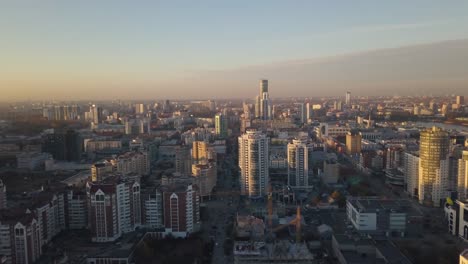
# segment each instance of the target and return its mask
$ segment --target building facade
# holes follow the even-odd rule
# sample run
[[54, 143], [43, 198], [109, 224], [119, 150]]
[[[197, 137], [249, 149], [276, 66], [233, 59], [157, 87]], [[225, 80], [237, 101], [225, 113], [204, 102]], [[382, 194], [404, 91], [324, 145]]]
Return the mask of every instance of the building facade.
[[222, 114], [219, 114], [215, 115], [215, 132], [217, 137], [222, 138], [227, 138], [228, 134], [228, 120], [226, 116]]
[[191, 233], [199, 230], [200, 226], [200, 202], [197, 187], [191, 184], [172, 184], [163, 188], [164, 226], [167, 232], [172, 234], [177, 237], [185, 237]]
[[92, 236], [92, 242], [111, 242], [116, 240], [124, 233], [134, 231], [136, 227], [141, 226], [142, 222], [140, 187], [140, 183], [130, 180], [122, 180], [117, 177], [111, 177], [100, 183], [87, 182], [87, 188], [88, 210], [88, 223]]
[[434, 127], [421, 132], [420, 137], [419, 184], [418, 190], [420, 203], [423, 203], [437, 207], [441, 206], [441, 199], [446, 198], [448, 187], [449, 163], [449, 133], [437, 127]]
[[308, 143], [307, 139], [295, 139], [290, 143], [288, 144], [287, 149], [288, 171], [288, 185], [294, 188], [309, 188], [309, 155], [312, 150], [311, 146]]
[[404, 175], [405, 179], [406, 191], [411, 197], [418, 197], [419, 191], [418, 193], [419, 183], [419, 155], [418, 153], [410, 152], [405, 152], [404, 155]]
[[346, 153], [349, 155], [361, 154], [362, 144], [362, 136], [356, 131], [349, 131], [346, 135]]
[[468, 151], [464, 151], [462, 152], [462, 156], [458, 161], [458, 168], [457, 187], [458, 199], [463, 201], [467, 199], [468, 199]]
[[238, 138], [239, 150], [240, 185], [241, 189], [241, 195], [252, 197], [261, 197], [266, 195], [269, 182], [269, 138], [264, 134], [258, 131], [250, 130]]

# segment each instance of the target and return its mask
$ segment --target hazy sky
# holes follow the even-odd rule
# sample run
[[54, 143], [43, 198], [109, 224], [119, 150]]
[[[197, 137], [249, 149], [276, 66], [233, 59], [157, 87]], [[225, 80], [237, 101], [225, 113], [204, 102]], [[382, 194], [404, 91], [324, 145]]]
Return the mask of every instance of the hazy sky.
[[339, 94], [351, 89], [354, 94], [371, 92], [402, 93], [414, 91], [432, 93], [468, 91], [466, 54], [468, 43], [468, 1], [395, 0], [389, 1], [286, 1], [282, 0], [188, 1], [48, 0], [6, 0], [0, 2], [0, 100], [39, 99], [192, 98], [253, 97], [258, 90], [258, 78], [270, 79], [272, 96], [323, 96]]

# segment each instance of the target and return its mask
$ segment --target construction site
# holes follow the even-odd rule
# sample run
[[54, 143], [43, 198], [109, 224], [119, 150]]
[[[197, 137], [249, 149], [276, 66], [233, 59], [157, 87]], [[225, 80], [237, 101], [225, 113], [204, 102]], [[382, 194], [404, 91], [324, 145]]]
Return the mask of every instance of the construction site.
[[310, 246], [302, 237], [302, 227], [304, 224], [304, 220], [301, 216], [301, 206], [296, 206], [295, 214], [288, 216], [286, 206], [274, 205], [271, 190], [266, 201], [262, 200], [258, 201], [246, 200], [246, 208], [245, 212], [238, 212], [235, 223], [235, 238], [233, 251], [234, 259], [234, 263], [238, 264], [257, 263], [321, 263], [312, 251]]

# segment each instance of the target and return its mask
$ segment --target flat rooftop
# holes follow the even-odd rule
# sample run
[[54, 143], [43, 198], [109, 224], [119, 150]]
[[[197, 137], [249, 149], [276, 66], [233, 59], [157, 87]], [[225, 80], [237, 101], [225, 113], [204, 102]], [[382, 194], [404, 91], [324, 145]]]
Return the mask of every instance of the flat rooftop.
[[410, 202], [407, 200], [400, 199], [393, 200], [383, 199], [375, 197], [363, 198], [358, 197], [356, 198], [351, 198], [347, 200], [353, 207], [358, 209], [361, 213], [370, 213], [380, 211], [391, 211], [397, 213], [403, 213], [407, 211], [407, 210], [411, 208]]

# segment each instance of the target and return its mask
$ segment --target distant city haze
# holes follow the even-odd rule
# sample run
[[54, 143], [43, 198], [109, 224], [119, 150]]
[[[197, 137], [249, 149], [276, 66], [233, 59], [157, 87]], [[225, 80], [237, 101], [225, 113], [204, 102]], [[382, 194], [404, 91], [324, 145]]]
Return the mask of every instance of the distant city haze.
[[5, 1], [0, 4], [0, 32], [2, 39], [0, 50], [0, 101], [19, 100], [159, 99], [254, 98], [258, 93], [259, 79], [269, 79], [269, 97], [316, 97], [344, 95], [347, 90], [354, 95], [431, 95], [468, 94], [468, 28], [468, 1], [453, 1], [449, 3], [437, 1], [392, 1], [384, 2], [366, 1], [335, 3], [308, 1], [240, 1], [145, 1], [137, 5], [126, 1], [43, 1]]

